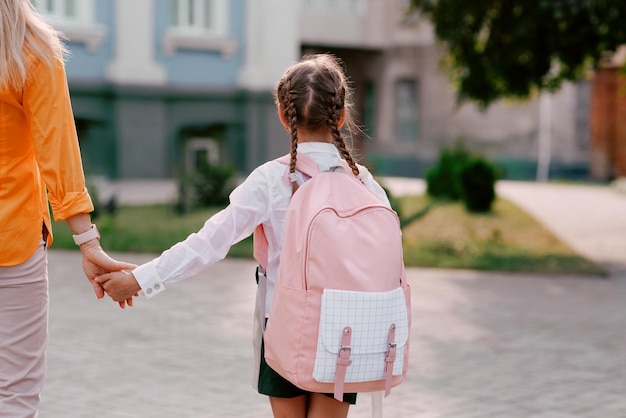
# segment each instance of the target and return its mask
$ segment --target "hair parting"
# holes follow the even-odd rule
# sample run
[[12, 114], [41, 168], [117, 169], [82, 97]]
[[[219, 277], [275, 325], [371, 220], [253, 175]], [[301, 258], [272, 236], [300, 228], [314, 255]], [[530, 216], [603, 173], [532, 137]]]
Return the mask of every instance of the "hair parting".
[[[351, 117], [351, 91], [341, 65], [341, 61], [330, 54], [305, 55], [301, 60], [289, 68], [278, 83], [275, 95], [277, 104], [282, 111], [284, 119], [287, 123], [291, 139], [289, 174], [293, 180], [297, 159], [298, 133], [299, 128], [313, 132], [320, 131], [330, 132], [341, 156], [349, 165], [354, 175], [359, 175], [359, 169], [343, 136], [340, 124], [342, 120], [349, 131], [354, 130], [354, 124]], [[293, 191], [297, 190], [297, 183], [292, 182]]]

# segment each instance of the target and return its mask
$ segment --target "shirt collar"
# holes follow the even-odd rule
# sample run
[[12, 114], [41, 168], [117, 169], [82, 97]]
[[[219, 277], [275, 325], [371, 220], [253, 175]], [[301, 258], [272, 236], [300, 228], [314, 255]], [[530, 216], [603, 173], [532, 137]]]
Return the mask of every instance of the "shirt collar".
[[299, 143], [297, 150], [304, 153], [313, 153], [311, 152], [320, 153], [326, 153], [336, 155], [340, 155], [335, 145], [331, 143], [321, 142], [305, 142], [303, 143]]

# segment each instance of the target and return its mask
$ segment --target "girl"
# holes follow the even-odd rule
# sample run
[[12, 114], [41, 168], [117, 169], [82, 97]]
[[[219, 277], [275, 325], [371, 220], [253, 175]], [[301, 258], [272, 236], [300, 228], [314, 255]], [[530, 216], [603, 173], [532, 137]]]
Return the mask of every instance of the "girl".
[[[47, 249], [52, 243], [49, 204], [57, 220], [65, 220], [74, 233], [75, 242], [80, 246], [84, 270], [98, 298], [105, 296], [102, 287], [93, 281], [96, 275], [109, 271], [135, 267], [131, 264], [115, 262], [99, 246], [97, 229], [92, 225], [89, 213], [93, 210], [92, 201], [86, 189], [78, 142], [68, 90], [63, 59], [64, 48], [56, 31], [44, 22], [34, 9], [30, 0], [0, 0], [0, 291], [0, 417], [36, 417], [46, 370], [46, 347], [48, 335], [48, 288]], [[123, 308], [127, 301], [120, 301]]]
[[[258, 225], [262, 225], [268, 242], [267, 291], [265, 312], [269, 312], [278, 269], [279, 256], [282, 246], [285, 215], [292, 195], [305, 179], [295, 170], [298, 154], [305, 154], [317, 163], [321, 172], [339, 164], [340, 157], [346, 160], [355, 175], [384, 202], [389, 205], [386, 194], [365, 168], [355, 163], [341, 133], [342, 125], [352, 123], [350, 116], [350, 91], [339, 61], [331, 55], [324, 54], [305, 57], [288, 69], [278, 83], [275, 95], [280, 120], [291, 137], [290, 167], [275, 161], [270, 161], [255, 169], [245, 181], [231, 193], [229, 206], [208, 220], [201, 230], [164, 252], [156, 259], [137, 268], [130, 273], [116, 272], [100, 276], [97, 280], [115, 301], [124, 301], [141, 290], [148, 299], [165, 289], [165, 285], [190, 277], [209, 265], [225, 257], [231, 245], [250, 235]], [[347, 417], [349, 405], [355, 403], [357, 394], [346, 394], [343, 402], [336, 401], [331, 394], [310, 393], [296, 387], [279, 375], [267, 365], [261, 355], [258, 385], [258, 391], [268, 396], [275, 417], [324, 418]]]

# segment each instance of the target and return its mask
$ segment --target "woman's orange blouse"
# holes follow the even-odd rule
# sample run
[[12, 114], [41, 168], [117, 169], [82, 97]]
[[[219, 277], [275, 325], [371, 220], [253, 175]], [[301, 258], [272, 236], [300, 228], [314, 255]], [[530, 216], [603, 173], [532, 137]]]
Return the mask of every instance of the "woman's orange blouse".
[[[48, 202], [56, 220], [64, 220], [74, 215], [93, 211], [93, 205], [86, 188], [79, 147], [63, 62], [56, 60], [50, 68], [39, 60], [33, 60], [25, 86], [21, 89], [6, 86], [0, 89], [0, 266], [11, 266], [25, 261], [33, 254], [41, 241], [43, 223], [50, 232], [51, 225]], [[48, 238], [48, 246], [53, 242], [51, 233]]]

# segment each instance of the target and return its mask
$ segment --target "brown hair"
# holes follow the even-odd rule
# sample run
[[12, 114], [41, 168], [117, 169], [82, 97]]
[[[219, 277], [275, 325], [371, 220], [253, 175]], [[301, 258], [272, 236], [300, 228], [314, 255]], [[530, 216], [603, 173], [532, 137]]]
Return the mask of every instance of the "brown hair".
[[[349, 165], [355, 175], [359, 175], [359, 170], [343, 137], [339, 124], [343, 115], [345, 124], [349, 129], [353, 129], [354, 125], [350, 115], [351, 101], [351, 92], [339, 59], [329, 54], [305, 55], [300, 61], [287, 69], [277, 86], [276, 93], [276, 103], [281, 106], [284, 117], [288, 124], [291, 137], [291, 149], [290, 174], [295, 173], [298, 140], [297, 129], [302, 128], [313, 132], [327, 130], [331, 132], [333, 140], [341, 155]], [[293, 192], [297, 189], [297, 183], [292, 182]]]

